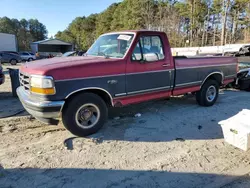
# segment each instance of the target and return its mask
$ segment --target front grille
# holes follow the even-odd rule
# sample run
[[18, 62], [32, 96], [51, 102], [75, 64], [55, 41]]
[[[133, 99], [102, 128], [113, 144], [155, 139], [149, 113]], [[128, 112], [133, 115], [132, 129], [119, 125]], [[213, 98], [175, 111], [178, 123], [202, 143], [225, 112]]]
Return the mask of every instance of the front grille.
[[19, 75], [20, 85], [24, 87], [25, 90], [29, 90], [30, 88], [30, 78], [27, 74], [26, 76], [25, 74], [20, 72]]

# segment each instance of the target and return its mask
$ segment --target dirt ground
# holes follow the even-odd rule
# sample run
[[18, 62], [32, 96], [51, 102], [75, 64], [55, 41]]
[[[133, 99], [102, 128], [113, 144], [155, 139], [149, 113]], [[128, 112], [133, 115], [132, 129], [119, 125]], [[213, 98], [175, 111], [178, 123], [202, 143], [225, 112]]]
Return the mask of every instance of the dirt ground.
[[[191, 188], [195, 187], [236, 188], [250, 188], [250, 153], [239, 150], [224, 142], [221, 128], [217, 122], [231, 117], [244, 109], [250, 109], [250, 93], [233, 90], [221, 91], [218, 102], [213, 107], [207, 108], [198, 106], [193, 96], [185, 96], [145, 103], [124, 108], [112, 109], [110, 113], [110, 119], [99, 133], [85, 138], [75, 137], [66, 130], [61, 123], [57, 126], [47, 126], [30, 117], [23, 109], [18, 99], [11, 97], [10, 80], [7, 76], [5, 85], [0, 85], [0, 187], [16, 187], [20, 188], [35, 187], [62, 187], [66, 188], [79, 187], [170, 187], [180, 187]], [[135, 117], [136, 113], [141, 113], [141, 117]], [[11, 117], [5, 117], [15, 115]]]

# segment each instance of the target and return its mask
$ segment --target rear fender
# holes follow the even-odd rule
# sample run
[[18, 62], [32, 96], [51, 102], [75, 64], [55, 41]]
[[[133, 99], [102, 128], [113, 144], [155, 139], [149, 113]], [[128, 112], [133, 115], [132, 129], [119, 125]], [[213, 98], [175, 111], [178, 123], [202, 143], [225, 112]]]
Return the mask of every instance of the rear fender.
[[216, 82], [217, 80], [219, 84], [222, 85], [224, 81], [224, 76], [223, 72], [219, 71], [214, 71], [210, 73], [204, 78], [200, 87], [201, 88], [207, 80], [212, 79], [216, 80]]

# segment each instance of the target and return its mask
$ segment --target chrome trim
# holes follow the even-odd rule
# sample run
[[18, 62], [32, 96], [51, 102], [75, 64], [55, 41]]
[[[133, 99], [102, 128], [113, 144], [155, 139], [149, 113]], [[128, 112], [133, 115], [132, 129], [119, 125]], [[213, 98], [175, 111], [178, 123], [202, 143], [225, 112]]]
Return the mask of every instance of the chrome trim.
[[181, 68], [176, 67], [176, 70], [189, 69], [195, 68], [199, 68], [214, 67], [227, 66], [238, 65], [236, 63], [232, 63], [230, 64], [226, 64], [214, 65], [200, 66], [185, 67], [179, 67]]
[[225, 78], [236, 77], [236, 74], [232, 75], [229, 75], [225, 76]]
[[18, 87], [17, 90], [18, 95], [21, 101], [22, 101], [26, 104], [36, 107], [42, 107], [40, 108], [47, 107], [60, 107], [66, 102], [64, 101], [32, 101], [26, 93], [28, 92], [24, 92], [23, 88], [22, 87]]
[[94, 89], [92, 90], [99, 90], [103, 91], [107, 94], [109, 95], [112, 106], [113, 106], [113, 98], [110, 93], [106, 90], [102, 88], [96, 87], [88, 87], [86, 88], [79, 89], [75, 91], [74, 91], [67, 95], [65, 99], [69, 98], [71, 95], [80, 91], [90, 90]]
[[[30, 114], [38, 117], [49, 118], [58, 118], [60, 115], [62, 108], [63, 104], [64, 106], [65, 101], [35, 101], [30, 99], [28, 93], [23, 90], [25, 89], [21, 86], [17, 88], [17, 94], [20, 100], [24, 107]], [[61, 107], [60, 110], [61, 111], [50, 113], [51, 112], [45, 113], [36, 111], [27, 107], [26, 105], [41, 108], [59, 107]]]
[[201, 88], [208, 78], [209, 77], [214, 74], [220, 74], [222, 77], [222, 82], [221, 80], [222, 85], [224, 81], [224, 76], [223, 72], [221, 72], [215, 71], [217, 72], [213, 72], [208, 75], [203, 81], [200, 87]]
[[198, 83], [197, 84], [202, 83], [202, 81], [196, 81], [194, 82], [189, 82], [181, 84], [177, 84], [176, 87], [190, 85]]
[[[23, 73], [20, 71], [19, 72], [19, 79], [20, 85], [24, 87], [25, 91], [29, 92], [30, 90], [30, 75]], [[28, 78], [25, 78], [26, 77]]]
[[118, 94], [115, 94], [116, 97], [124, 96], [128, 94], [126, 93], [122, 93]]
[[162, 72], [166, 72], [176, 70], [174, 69], [166, 69], [162, 70], [152, 71], [142, 72], [138, 72], [130, 73], [126, 73], [126, 75], [130, 75], [143, 74], [155, 73]]
[[130, 92], [127, 93], [129, 94], [135, 94], [147, 92], [161, 90], [168, 89], [172, 88], [169, 86], [165, 86], [167, 87], [162, 87], [150, 89], [136, 91]]

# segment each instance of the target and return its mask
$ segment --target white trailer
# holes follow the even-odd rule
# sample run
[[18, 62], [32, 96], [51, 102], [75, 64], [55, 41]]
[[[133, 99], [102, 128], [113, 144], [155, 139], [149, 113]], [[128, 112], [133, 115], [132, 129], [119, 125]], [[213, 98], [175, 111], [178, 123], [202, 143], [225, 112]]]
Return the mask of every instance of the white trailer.
[[12, 51], [16, 52], [18, 51], [17, 48], [17, 41], [16, 36], [12, 34], [0, 33], [0, 51]]

